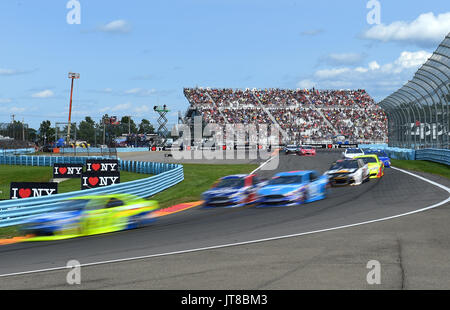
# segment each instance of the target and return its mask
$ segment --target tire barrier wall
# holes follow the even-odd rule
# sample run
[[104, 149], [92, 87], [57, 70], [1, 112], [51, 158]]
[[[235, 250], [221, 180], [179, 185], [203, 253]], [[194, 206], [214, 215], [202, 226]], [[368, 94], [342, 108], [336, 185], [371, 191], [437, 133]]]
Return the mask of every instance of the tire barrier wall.
[[[148, 174], [155, 174], [147, 178], [104, 187], [49, 196], [16, 200], [8, 200], [0, 202], [0, 227], [3, 227], [22, 224], [31, 217], [57, 209], [61, 200], [80, 196], [119, 193], [135, 195], [142, 197], [149, 197], [177, 184], [184, 180], [184, 173], [182, 165], [174, 164], [146, 162], [125, 161], [119, 159], [119, 163], [121, 170], [125, 171]], [[87, 159], [101, 159], [105, 157], [67, 157], [45, 156], [0, 156], [0, 164], [5, 165], [51, 166], [55, 163], [80, 163], [85, 164]]]

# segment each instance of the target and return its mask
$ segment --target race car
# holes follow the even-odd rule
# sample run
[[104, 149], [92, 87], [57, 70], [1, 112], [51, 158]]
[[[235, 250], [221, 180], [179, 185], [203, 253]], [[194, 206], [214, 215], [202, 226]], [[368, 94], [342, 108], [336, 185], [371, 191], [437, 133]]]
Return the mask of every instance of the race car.
[[364, 155], [364, 151], [362, 149], [358, 148], [347, 148], [342, 154], [344, 159], [351, 159], [357, 157], [355, 156], [360, 156]]
[[370, 155], [364, 155], [355, 157], [355, 159], [361, 159], [365, 162], [364, 163], [368, 165], [370, 178], [380, 178], [384, 176], [384, 165], [382, 161], [380, 161], [377, 155], [372, 154]]
[[383, 162], [383, 163], [386, 168], [390, 168], [391, 164], [389, 156], [387, 155], [385, 151], [381, 150], [365, 150], [364, 153], [367, 154], [373, 154], [378, 156], [379, 160]]
[[299, 154], [303, 156], [315, 156], [316, 154], [316, 149], [311, 146], [303, 145], [299, 147]]
[[265, 181], [261, 180], [258, 176], [253, 174], [249, 175], [240, 174], [238, 175], [231, 175], [220, 178], [213, 186], [213, 187], [202, 194], [203, 207], [223, 207], [228, 208], [235, 207], [239, 207], [251, 204], [255, 201], [255, 194], [258, 189], [265, 184]]
[[284, 151], [285, 155], [294, 154], [299, 154], [300, 149], [299, 146], [295, 145], [286, 145], [284, 149]]
[[370, 180], [369, 174], [369, 170], [368, 165], [364, 163], [363, 159], [348, 159], [344, 160], [339, 160], [332, 164], [329, 170], [324, 173], [328, 176], [330, 180], [330, 184], [333, 186], [358, 185]]
[[273, 207], [294, 206], [315, 201], [325, 198], [329, 182], [328, 175], [320, 175], [315, 171], [307, 170], [309, 171], [295, 171], [279, 173], [274, 176], [267, 184], [257, 191], [256, 207]]
[[155, 210], [159, 209], [157, 201], [146, 200], [136, 196], [127, 194], [111, 194], [109, 195], [89, 196], [77, 197], [63, 200], [55, 211], [32, 218], [27, 222], [21, 226], [20, 231], [25, 234], [31, 234], [37, 236], [51, 236], [46, 240], [52, 240], [99, 234], [141, 227], [155, 220], [151, 213]]

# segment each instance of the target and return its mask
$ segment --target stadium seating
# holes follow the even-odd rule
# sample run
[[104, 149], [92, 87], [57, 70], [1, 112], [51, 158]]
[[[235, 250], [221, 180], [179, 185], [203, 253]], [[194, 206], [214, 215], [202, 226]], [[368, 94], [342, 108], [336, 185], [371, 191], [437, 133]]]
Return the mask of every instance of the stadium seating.
[[229, 124], [272, 124], [276, 122], [285, 132], [291, 141], [312, 142], [330, 141], [333, 136], [342, 135], [352, 142], [361, 143], [385, 143], [387, 139], [387, 118], [384, 112], [364, 90], [320, 90], [252, 89], [239, 90], [232, 89], [184, 88], [184, 94], [190, 104], [189, 109], [199, 111], [206, 123]]

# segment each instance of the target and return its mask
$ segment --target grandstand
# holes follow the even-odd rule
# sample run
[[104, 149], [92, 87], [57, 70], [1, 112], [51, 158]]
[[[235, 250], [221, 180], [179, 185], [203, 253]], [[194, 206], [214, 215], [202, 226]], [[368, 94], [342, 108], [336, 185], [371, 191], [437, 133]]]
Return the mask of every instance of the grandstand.
[[190, 104], [189, 108], [186, 114], [186, 121], [196, 115], [201, 115], [204, 123], [215, 123], [220, 125], [233, 124], [278, 124], [285, 134], [282, 142], [313, 143], [331, 143], [334, 136], [345, 136], [350, 143], [387, 143], [387, 118], [384, 112], [364, 90], [320, 90], [256, 89], [236, 89], [184, 88], [184, 94]]

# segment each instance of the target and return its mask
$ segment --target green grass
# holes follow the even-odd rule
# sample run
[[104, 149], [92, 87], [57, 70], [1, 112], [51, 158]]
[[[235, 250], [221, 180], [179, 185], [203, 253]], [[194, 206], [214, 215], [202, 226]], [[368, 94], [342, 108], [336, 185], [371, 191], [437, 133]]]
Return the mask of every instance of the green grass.
[[[219, 178], [227, 175], [248, 173], [259, 167], [255, 165], [242, 164], [236, 165], [214, 165], [192, 164], [183, 164], [185, 177], [184, 181], [150, 198], [159, 202], [162, 209], [180, 203], [196, 201], [200, 200], [202, 192], [206, 191]], [[11, 173], [17, 169], [21, 171], [21, 181], [27, 181], [34, 182], [34, 178], [40, 178], [46, 183], [52, 176], [50, 167], [43, 167], [0, 166], [0, 188], [4, 182], [9, 182], [11, 179]], [[80, 179], [74, 179], [60, 183], [58, 187], [59, 193], [67, 192], [80, 189]], [[10, 226], [12, 227], [0, 228], [0, 238], [9, 238], [17, 235], [17, 226]], [[132, 173], [121, 171], [121, 182], [125, 182], [149, 176], [148, 175]], [[8, 199], [9, 197], [9, 183], [4, 186], [6, 186]], [[35, 173], [31, 172], [31, 168], [38, 168]], [[25, 175], [29, 178], [24, 180]]]
[[18, 226], [11, 226], [7, 227], [4, 227], [0, 228], [0, 239], [6, 239], [14, 237], [19, 235]]
[[404, 169], [421, 172], [424, 172], [439, 175], [450, 179], [450, 166], [443, 164], [428, 161], [410, 160], [401, 160], [391, 159], [392, 166], [399, 168]]

